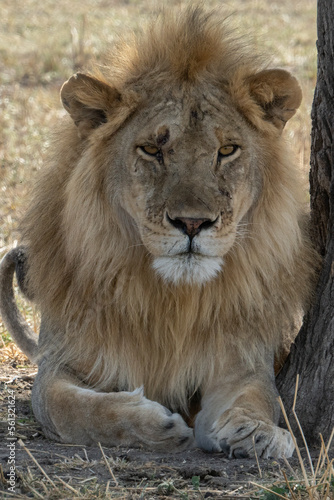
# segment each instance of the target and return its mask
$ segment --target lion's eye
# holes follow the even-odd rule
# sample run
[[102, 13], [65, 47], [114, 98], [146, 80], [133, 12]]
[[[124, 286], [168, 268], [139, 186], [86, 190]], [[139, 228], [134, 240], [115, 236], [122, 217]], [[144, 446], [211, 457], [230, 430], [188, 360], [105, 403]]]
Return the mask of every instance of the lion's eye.
[[236, 145], [225, 145], [227, 146], [222, 146], [219, 150], [219, 156], [222, 157], [226, 157], [230, 156], [236, 152], [238, 148], [238, 146]]
[[158, 154], [159, 150], [157, 147], [149, 145], [145, 146], [140, 146], [140, 149], [144, 152], [149, 155], [154, 156]]

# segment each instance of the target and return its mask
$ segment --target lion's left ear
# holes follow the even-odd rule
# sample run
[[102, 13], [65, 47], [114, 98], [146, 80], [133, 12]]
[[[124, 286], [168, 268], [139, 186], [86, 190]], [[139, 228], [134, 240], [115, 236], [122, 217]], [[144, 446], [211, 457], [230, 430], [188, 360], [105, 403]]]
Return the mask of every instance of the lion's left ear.
[[60, 93], [63, 106], [70, 115], [78, 129], [79, 135], [85, 137], [94, 129], [107, 122], [108, 118], [108, 114], [120, 100], [120, 95], [118, 91], [101, 80], [85, 74], [78, 73], [64, 83]]
[[249, 88], [250, 95], [262, 108], [264, 112], [264, 119], [273, 123], [277, 129], [282, 130], [289, 119], [293, 116], [300, 105], [302, 100], [302, 92], [298, 81], [288, 71], [277, 69], [262, 71], [248, 78], [246, 82]]

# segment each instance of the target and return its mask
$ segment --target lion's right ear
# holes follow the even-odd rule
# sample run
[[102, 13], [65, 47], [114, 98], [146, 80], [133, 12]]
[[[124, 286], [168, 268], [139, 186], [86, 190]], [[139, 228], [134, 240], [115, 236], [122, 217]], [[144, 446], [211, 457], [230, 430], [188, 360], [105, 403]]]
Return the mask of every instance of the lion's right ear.
[[78, 129], [80, 137], [86, 137], [94, 129], [108, 121], [108, 114], [115, 106], [115, 102], [120, 101], [120, 95], [118, 91], [99, 79], [81, 73], [77, 73], [64, 83], [60, 93], [63, 106], [70, 115]]

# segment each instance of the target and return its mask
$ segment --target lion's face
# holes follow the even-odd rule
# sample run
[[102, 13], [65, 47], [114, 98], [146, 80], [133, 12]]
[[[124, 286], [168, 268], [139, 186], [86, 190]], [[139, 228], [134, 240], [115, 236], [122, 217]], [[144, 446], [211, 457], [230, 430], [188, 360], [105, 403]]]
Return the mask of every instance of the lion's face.
[[[297, 81], [284, 70], [265, 70], [241, 76], [237, 71], [228, 83], [198, 79], [181, 85], [179, 81], [153, 87], [151, 91], [134, 86], [120, 91], [106, 82], [87, 75], [77, 74], [64, 84], [61, 95], [64, 106], [78, 128], [79, 136], [83, 141], [83, 156], [78, 165], [76, 183], [82, 172], [82, 183], [90, 177], [98, 193], [102, 185], [112, 214], [119, 213], [119, 229], [122, 224], [129, 245], [143, 245], [152, 259], [152, 265], [162, 278], [173, 283], [202, 283], [215, 277], [224, 264], [224, 256], [242, 242], [236, 240], [246, 233], [253, 209], [260, 198], [268, 166], [276, 161], [274, 154], [279, 145], [278, 138], [286, 122], [295, 112], [301, 101], [301, 91]], [[75, 211], [72, 203], [69, 211], [70, 219]], [[105, 174], [101, 180], [96, 170]]]
[[242, 233], [248, 213], [258, 195], [261, 185], [261, 177], [256, 150], [257, 143], [251, 128], [228, 101], [228, 96], [206, 93], [204, 97], [199, 91], [187, 97], [170, 97], [137, 114], [117, 137], [117, 141], [121, 143], [119, 163], [123, 165], [122, 186], [120, 200], [123, 208], [134, 220], [140, 234], [141, 241], [153, 258], [153, 267], [166, 280], [176, 283], [184, 281], [202, 283], [214, 277], [223, 265], [225, 255], [235, 243], [236, 238]]

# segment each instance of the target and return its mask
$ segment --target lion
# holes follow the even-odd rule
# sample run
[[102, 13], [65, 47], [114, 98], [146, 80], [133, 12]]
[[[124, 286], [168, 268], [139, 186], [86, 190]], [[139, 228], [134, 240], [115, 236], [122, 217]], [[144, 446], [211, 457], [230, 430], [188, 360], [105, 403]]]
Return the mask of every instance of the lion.
[[[264, 58], [258, 55], [217, 14], [192, 5], [181, 12], [161, 14], [146, 30], [120, 39], [113, 48], [106, 68], [73, 75], [61, 88], [61, 101], [68, 114], [62, 121], [48, 154], [48, 165], [41, 174], [30, 208], [21, 224], [21, 245], [7, 253], [1, 265], [1, 309], [4, 320], [15, 341], [39, 366], [32, 392], [32, 409], [46, 436], [60, 442], [91, 445], [142, 447], [158, 451], [177, 452], [197, 446], [209, 452], [220, 452], [230, 457], [290, 457], [295, 447], [290, 434], [278, 426], [279, 412], [273, 360], [280, 353], [287, 329], [297, 310], [310, 302], [315, 255], [308, 235], [304, 185], [282, 133], [285, 123], [294, 115], [302, 100], [301, 86], [288, 71], [270, 68]], [[22, 320], [15, 303], [11, 281], [16, 267], [20, 286], [42, 311], [39, 339]]]

